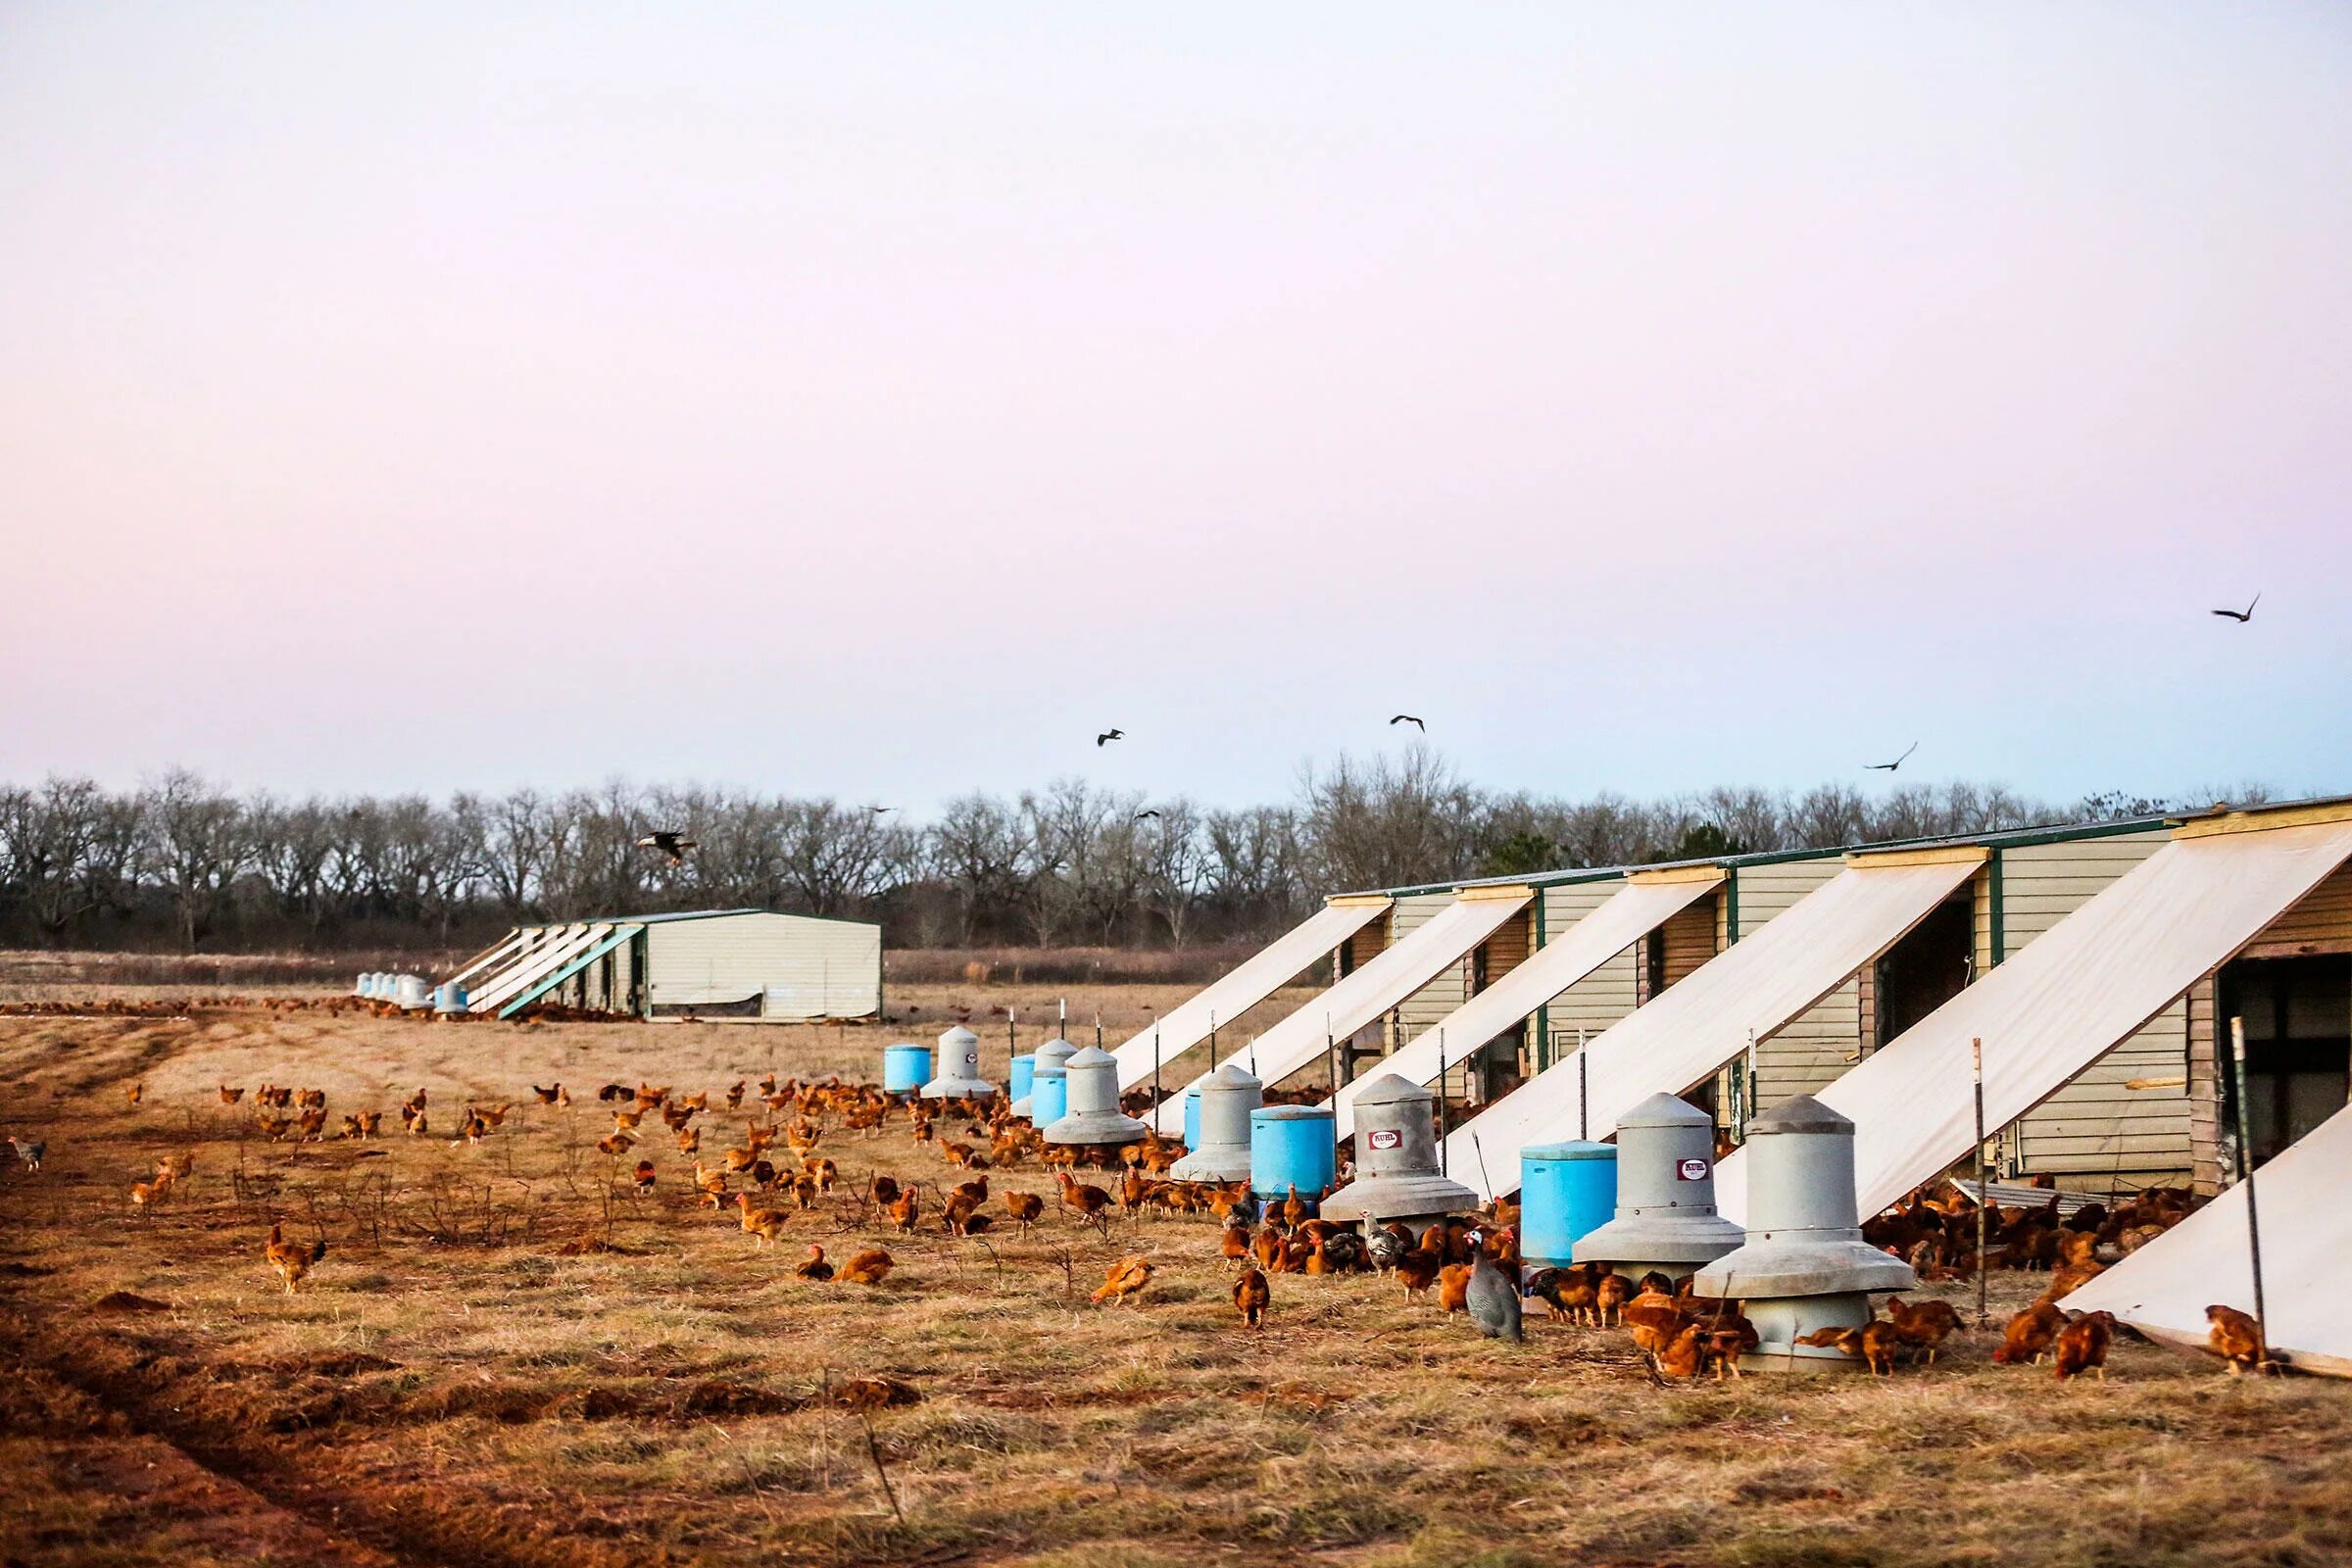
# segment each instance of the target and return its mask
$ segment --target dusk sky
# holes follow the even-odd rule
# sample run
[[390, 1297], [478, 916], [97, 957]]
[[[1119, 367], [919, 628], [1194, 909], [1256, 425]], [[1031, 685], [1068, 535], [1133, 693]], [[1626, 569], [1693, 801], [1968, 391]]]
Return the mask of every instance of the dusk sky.
[[[1919, 740], [1903, 780], [1972, 777], [2053, 798], [2263, 779], [2289, 793], [2352, 789], [2352, 7], [2260, 6], [1298, 7], [134, 6], [17, 3], [0, 10], [0, 514], [11, 570], [0, 639], [0, 781], [72, 771], [125, 785], [172, 764], [284, 793], [697, 781], [906, 806], [1070, 775], [1226, 805], [1287, 795], [1302, 760], [1398, 747], [1401, 709], [1477, 783], [1564, 794], [1846, 780]], [[2250, 625], [2208, 614], [2263, 594]]]

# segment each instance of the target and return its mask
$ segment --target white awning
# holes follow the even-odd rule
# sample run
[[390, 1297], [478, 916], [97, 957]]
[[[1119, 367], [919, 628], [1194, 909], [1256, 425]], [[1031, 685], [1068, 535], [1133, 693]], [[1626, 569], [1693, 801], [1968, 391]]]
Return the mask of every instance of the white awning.
[[[1975, 1144], [1970, 1042], [1983, 1040], [1986, 1128], [1999, 1129], [2039, 1103], [2134, 1032], [2323, 880], [2352, 853], [2352, 819], [2259, 828], [2256, 817], [2186, 825], [2167, 844], [1948, 1003], [1816, 1095], [1856, 1123], [1857, 1192], [1864, 1214], [1875, 1212], [1967, 1154]], [[1744, 1214], [1744, 1161], [1736, 1155], [1718, 1167], [1717, 1203], [1733, 1219]]]
[[[1446, 1173], [1490, 1198], [1518, 1187], [1520, 1152], [1528, 1146], [1581, 1136], [1603, 1140], [1615, 1133], [1616, 1117], [1654, 1093], [1682, 1094], [1803, 1013], [1883, 953], [1976, 872], [1985, 857], [1981, 852], [1936, 852], [1859, 859], [1781, 914], [1451, 1133], [1444, 1150]], [[1589, 1114], [1580, 1117], [1580, 1057], [1590, 1096]]]
[[611, 934], [614, 928], [608, 923], [568, 926], [549, 941], [524, 953], [513, 963], [490, 978], [479, 991], [468, 994], [468, 1012], [492, 1012], [527, 987], [541, 981]]
[[[1482, 889], [1457, 901], [1260, 1035], [1246, 1052], [1235, 1053], [1268, 1087], [1323, 1057], [1330, 1040], [1347, 1038], [1426, 985], [1526, 906], [1533, 895], [1526, 889]], [[1155, 1118], [1161, 1133], [1182, 1133], [1184, 1092], [1207, 1077], [1203, 1072], [1181, 1086], [1161, 1106]]]
[[[2345, 1203], [2345, 1171], [2352, 1166], [2352, 1107], [2338, 1112], [2257, 1171], [2253, 1185], [2259, 1209], [2267, 1336], [2273, 1348], [2285, 1351], [2297, 1369], [2352, 1378], [2352, 1317], [2344, 1307], [2352, 1296], [2352, 1204]], [[2254, 1308], [2244, 1183], [2237, 1184], [2182, 1222], [2069, 1295], [2062, 1303], [2071, 1311], [2106, 1310], [2154, 1339], [2192, 1348], [2207, 1345], [2206, 1305], [2219, 1302], [2250, 1313]]]
[[1121, 1090], [1151, 1081], [1156, 1060], [1163, 1065], [1209, 1037], [1212, 1027], [1225, 1027], [1392, 907], [1388, 898], [1355, 898], [1329, 904], [1115, 1050]]
[[1378, 1076], [1394, 1074], [1419, 1085], [1433, 1082], [1439, 1076], [1441, 1048], [1449, 1065], [1524, 1020], [1688, 906], [1722, 885], [1721, 873], [1702, 874], [1672, 879], [1631, 881], [1480, 994], [1381, 1062], [1365, 1077], [1346, 1085], [1336, 1097], [1335, 1114], [1338, 1138], [1351, 1137], [1353, 1099]]

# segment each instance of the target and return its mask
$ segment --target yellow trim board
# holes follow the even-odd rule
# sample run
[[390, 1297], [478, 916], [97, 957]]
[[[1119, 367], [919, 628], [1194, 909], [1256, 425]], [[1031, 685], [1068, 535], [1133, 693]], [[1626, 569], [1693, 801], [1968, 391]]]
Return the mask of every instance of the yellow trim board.
[[1391, 906], [1394, 902], [1389, 896], [1381, 894], [1360, 894], [1332, 896], [1326, 898], [1326, 906], [1339, 907], [1383, 907]]
[[1981, 845], [1961, 845], [1896, 851], [1848, 853], [1844, 858], [1845, 863], [1856, 868], [1892, 868], [1941, 864], [1982, 863], [1989, 859], [1990, 848]]
[[1712, 864], [1700, 864], [1648, 869], [1639, 869], [1629, 872], [1626, 879], [1629, 883], [1648, 885], [1693, 882], [1721, 882], [1727, 874], [1722, 867]]
[[2176, 840], [2247, 832], [2255, 832], [2289, 827], [2334, 824], [2352, 820], [2352, 801], [2270, 809], [2254, 808], [2184, 820], [2173, 829]]
[[1480, 886], [1457, 889], [1455, 895], [1458, 902], [1477, 902], [1507, 899], [1525, 901], [1533, 897], [1533, 890], [1525, 885], [1501, 885], [1497, 886]]

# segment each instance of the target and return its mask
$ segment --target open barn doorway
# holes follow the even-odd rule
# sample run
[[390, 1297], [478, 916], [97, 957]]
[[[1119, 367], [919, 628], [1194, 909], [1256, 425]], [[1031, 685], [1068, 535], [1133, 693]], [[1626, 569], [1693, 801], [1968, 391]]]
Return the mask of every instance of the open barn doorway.
[[1966, 887], [1935, 908], [1879, 958], [1873, 976], [1873, 1042], [1883, 1047], [1959, 994], [1972, 978], [1975, 950], [1975, 897], [1973, 888]]
[[[2246, 1119], [2250, 1157], [2256, 1166], [2270, 1159], [2342, 1108], [2352, 1097], [2352, 954], [2234, 960], [2218, 975], [2218, 1002], [2225, 1031], [2231, 1016], [2242, 1020], [2245, 1041]], [[2234, 1095], [2234, 1084], [2223, 1083], [2225, 1100]]]

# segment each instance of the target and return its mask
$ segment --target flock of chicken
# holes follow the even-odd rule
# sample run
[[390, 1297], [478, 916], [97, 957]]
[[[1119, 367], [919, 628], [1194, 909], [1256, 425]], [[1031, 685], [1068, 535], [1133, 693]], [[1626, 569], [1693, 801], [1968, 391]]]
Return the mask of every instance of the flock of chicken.
[[[1246, 1185], [1175, 1181], [1166, 1172], [1184, 1151], [1151, 1133], [1102, 1161], [1118, 1173], [1109, 1188], [1077, 1179], [1083, 1152], [1049, 1144], [1000, 1097], [943, 1107], [906, 1102], [870, 1084], [778, 1082], [772, 1072], [755, 1085], [740, 1079], [718, 1094], [676, 1095], [668, 1086], [605, 1084], [595, 1098], [613, 1123], [591, 1147], [611, 1160], [613, 1185], [642, 1198], [664, 1180], [641, 1147], [666, 1138], [701, 1207], [731, 1217], [758, 1249], [782, 1243], [792, 1220], [841, 1192], [841, 1165], [819, 1143], [873, 1139], [904, 1115], [918, 1146], [932, 1146], [960, 1180], [928, 1185], [876, 1171], [861, 1190], [841, 1195], [908, 1237], [933, 1220], [951, 1237], [979, 1238], [1003, 1221], [1026, 1234], [1044, 1218], [1046, 1200], [1036, 1192], [991, 1192], [990, 1175], [1035, 1160], [1051, 1171], [1057, 1209], [1108, 1236], [1112, 1215], [1210, 1214], [1222, 1222], [1219, 1255], [1237, 1270], [1230, 1298], [1245, 1326], [1261, 1328], [1273, 1306], [1272, 1277], [1382, 1273], [1490, 1338], [1520, 1342], [1525, 1301], [1567, 1325], [1625, 1329], [1656, 1377], [1740, 1376], [1740, 1359], [1760, 1342], [1737, 1302], [1694, 1297], [1691, 1280], [1651, 1273], [1634, 1281], [1599, 1264], [1523, 1270], [1515, 1206], [1503, 1201], [1419, 1229], [1319, 1215], [1315, 1194], [1254, 1203]], [[2103, 1371], [2117, 1323], [2108, 1313], [2068, 1314], [2059, 1301], [2106, 1265], [2186, 1216], [2194, 1201], [2185, 1190], [2158, 1188], [2116, 1206], [1996, 1206], [1981, 1216], [1967, 1196], [1923, 1190], [1865, 1225], [1866, 1240], [1910, 1261], [1924, 1281], [1969, 1279], [1979, 1267], [2049, 1271], [2048, 1289], [2010, 1320], [1992, 1361], [2019, 1366], [2050, 1359], [2060, 1380]], [[1842, 1352], [1889, 1377], [1898, 1359], [1934, 1361], [1943, 1342], [1966, 1326], [1948, 1302], [1896, 1297], [1865, 1324], [1820, 1330], [1797, 1343]], [[331, 1133], [325, 1092], [265, 1083], [251, 1092], [252, 1128], [272, 1143], [377, 1138], [380, 1112], [344, 1113]], [[2279, 1366], [2246, 1313], [2219, 1304], [2209, 1309], [2213, 1346], [2234, 1372]], [[897, 1264], [886, 1248], [866, 1247], [837, 1265], [813, 1243], [792, 1271], [806, 1281], [879, 1286]], [[263, 1256], [290, 1294], [326, 1254], [325, 1239], [290, 1244], [273, 1224]], [[194, 1170], [193, 1153], [166, 1155], [128, 1189], [133, 1209], [153, 1213]], [[1133, 1303], [1158, 1272], [1151, 1257], [1136, 1252], [1113, 1263], [1092, 1300]], [[503, 1126], [514, 1106], [465, 1103], [455, 1116], [451, 1148], [480, 1143]], [[741, 1141], [704, 1155], [715, 1103], [748, 1118]], [[433, 1137], [427, 1091], [419, 1090], [398, 1107], [405, 1134]], [[539, 1104], [568, 1111], [573, 1096], [563, 1084], [531, 1087]], [[36, 1172], [46, 1149], [11, 1137], [20, 1160]], [[245, 1102], [247, 1090], [220, 1084], [221, 1105]], [[124, 1092], [135, 1109], [146, 1088], [134, 1082]]]

